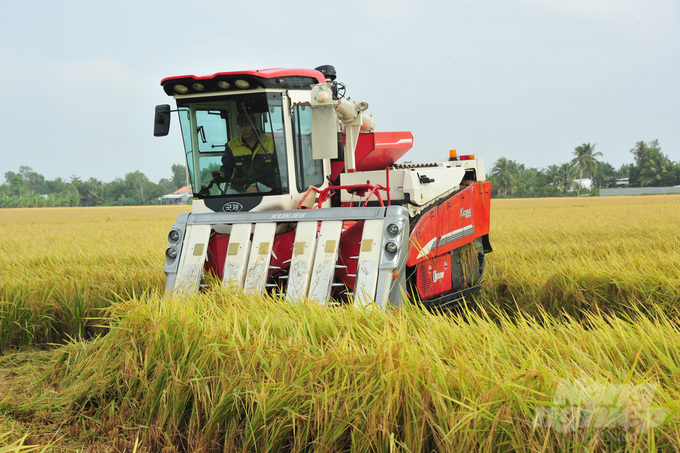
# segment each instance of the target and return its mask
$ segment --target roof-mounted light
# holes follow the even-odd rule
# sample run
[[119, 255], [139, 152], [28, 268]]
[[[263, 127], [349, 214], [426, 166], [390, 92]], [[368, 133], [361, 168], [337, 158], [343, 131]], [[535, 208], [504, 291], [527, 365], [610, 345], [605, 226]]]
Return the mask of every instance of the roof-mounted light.
[[244, 80], [240, 79], [235, 81], [235, 86], [240, 89], [246, 89], [250, 87], [250, 83]]
[[460, 160], [474, 160], [475, 158], [474, 154], [470, 154], [472, 155], [464, 155], [460, 156]]
[[192, 88], [197, 91], [203, 91], [205, 88], [203, 84], [199, 83], [194, 83], [193, 85], [192, 83]]
[[219, 88], [223, 89], [225, 90], [230, 88], [231, 86], [229, 82], [225, 81], [219, 81], [217, 84]]
[[174, 86], [174, 91], [178, 94], [185, 94], [189, 91], [187, 86], [179, 84], [178, 84]]

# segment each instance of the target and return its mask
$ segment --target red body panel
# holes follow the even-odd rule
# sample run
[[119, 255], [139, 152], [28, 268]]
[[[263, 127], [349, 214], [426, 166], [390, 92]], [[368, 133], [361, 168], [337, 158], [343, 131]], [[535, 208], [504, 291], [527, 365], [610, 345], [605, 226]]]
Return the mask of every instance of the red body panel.
[[161, 86], [168, 81], [183, 79], [192, 79], [196, 81], [213, 79], [218, 76], [243, 75], [247, 75], [265, 78], [271, 78], [297, 76], [317, 78], [318, 83], [326, 83], [324, 75], [319, 71], [307, 69], [292, 69], [270, 68], [272, 69], [252, 70], [238, 71], [214, 73], [214, 74], [202, 76], [188, 75], [167, 77], [161, 80]]
[[465, 245], [480, 237], [488, 234], [489, 230], [490, 208], [490, 182], [473, 182], [472, 184], [443, 202], [423, 213], [411, 231], [409, 251], [407, 265], [412, 266]]
[[426, 299], [451, 291], [452, 287], [451, 266], [451, 254], [447, 254], [436, 257], [426, 262], [421, 262], [417, 267], [417, 288], [421, 298]]
[[204, 267], [205, 274], [218, 278], [222, 279], [224, 264], [226, 259], [229, 240], [229, 235], [224, 235], [218, 234], [213, 231], [213, 233], [209, 241], [207, 257]]
[[[372, 133], [363, 133], [359, 135], [355, 153], [356, 171], [367, 171], [382, 170], [398, 161], [413, 145], [413, 135], [409, 132], [376, 132]], [[331, 162], [331, 179], [335, 180], [345, 167], [344, 161]], [[347, 140], [343, 134], [343, 144]]]
[[287, 232], [276, 235], [272, 247], [272, 255], [270, 263], [270, 266], [281, 268], [289, 267], [294, 245], [295, 235], [295, 229]]

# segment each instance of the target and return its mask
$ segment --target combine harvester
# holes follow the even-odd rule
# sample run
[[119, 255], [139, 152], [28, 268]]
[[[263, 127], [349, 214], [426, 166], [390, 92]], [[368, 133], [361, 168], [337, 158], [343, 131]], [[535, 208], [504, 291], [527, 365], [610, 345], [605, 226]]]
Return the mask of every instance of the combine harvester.
[[[160, 82], [165, 92], [175, 98], [185, 147], [188, 172], [194, 196], [191, 213], [180, 215], [169, 234], [166, 254], [167, 292], [191, 293], [218, 281], [254, 293], [273, 293], [292, 300], [307, 298], [329, 305], [356, 304], [401, 305], [410, 300], [432, 309], [450, 309], [478, 289], [486, 253], [492, 251], [488, 240], [491, 186], [485, 179], [483, 160], [450, 152], [448, 161], [411, 164], [396, 163], [414, 144], [411, 132], [373, 132], [375, 123], [366, 101], [357, 102], [345, 96], [345, 86], [337, 81], [333, 66], [322, 66], [315, 69], [276, 69], [219, 73], [202, 77], [190, 76], [169, 77]], [[156, 106], [154, 136], [165, 136], [169, 133], [171, 106]]]

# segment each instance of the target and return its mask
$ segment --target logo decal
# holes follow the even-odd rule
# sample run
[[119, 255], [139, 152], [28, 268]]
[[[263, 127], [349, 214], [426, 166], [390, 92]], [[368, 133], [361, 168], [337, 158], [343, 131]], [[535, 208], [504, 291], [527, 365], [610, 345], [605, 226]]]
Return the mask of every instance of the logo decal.
[[467, 209], [465, 209], [461, 208], [460, 213], [460, 217], [463, 218], [469, 219], [471, 216], [471, 208]]
[[242, 210], [244, 206], [240, 203], [235, 201], [231, 201], [226, 203], [221, 207], [223, 211], [228, 213], [233, 212], [238, 212]]
[[296, 213], [292, 214], [275, 214], [271, 216], [271, 219], [294, 219], [303, 218], [307, 215], [303, 213]]

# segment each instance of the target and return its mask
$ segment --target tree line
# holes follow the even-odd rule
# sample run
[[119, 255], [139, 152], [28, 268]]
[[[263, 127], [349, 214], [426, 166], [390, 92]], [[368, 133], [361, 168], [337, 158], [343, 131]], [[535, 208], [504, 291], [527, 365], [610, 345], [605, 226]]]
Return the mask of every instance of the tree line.
[[92, 177], [85, 181], [75, 175], [66, 180], [59, 177], [53, 180], [46, 180], [44, 176], [34, 171], [29, 166], [21, 166], [18, 173], [10, 171], [5, 173], [5, 183], [0, 186], [0, 208], [33, 207], [117, 206], [162, 204], [160, 197], [186, 186], [186, 169], [184, 165], [177, 164], [171, 166], [171, 176], [160, 180], [157, 184], [149, 180], [147, 176], [139, 171], [129, 173], [110, 182], [104, 182]]
[[[541, 197], [578, 196], [582, 194], [597, 195], [600, 188], [615, 188], [619, 179], [628, 178], [628, 187], [664, 187], [680, 185], [680, 162], [673, 162], [662, 152], [658, 139], [648, 142], [640, 141], [630, 150], [634, 159], [633, 163], [622, 165], [618, 170], [608, 163], [597, 160], [603, 154], [595, 151], [595, 144], [585, 143], [575, 148], [572, 161], [539, 169], [502, 157], [494, 163], [490, 176], [494, 197]], [[186, 169], [184, 165], [176, 164], [171, 166], [171, 176], [154, 183], [140, 171], [128, 173], [122, 178], [117, 178], [110, 182], [103, 182], [93, 177], [85, 181], [77, 176], [71, 176], [68, 181], [59, 177], [50, 181], [27, 166], [21, 166], [18, 173], [10, 171], [5, 173], [5, 183], [0, 185], [0, 208], [25, 207], [117, 206], [162, 204], [161, 196], [173, 192], [186, 185]], [[587, 178], [592, 180], [592, 189], [586, 189], [576, 181]]]
[[[634, 162], [622, 165], [618, 170], [608, 163], [597, 160], [603, 154], [595, 151], [595, 144], [585, 143], [575, 148], [572, 160], [563, 164], [553, 165], [540, 169], [527, 167], [523, 164], [502, 157], [495, 162], [492, 168], [490, 178], [493, 190], [493, 196], [502, 197], [544, 197], [592, 195], [599, 195], [599, 188], [612, 188], [621, 187], [616, 183], [623, 178], [628, 178], [627, 187], [668, 187], [680, 185], [680, 162], [673, 162], [662, 152], [658, 139], [648, 142], [640, 141], [629, 151], [633, 154]], [[586, 189], [579, 181], [590, 179], [592, 183], [590, 189]]]

